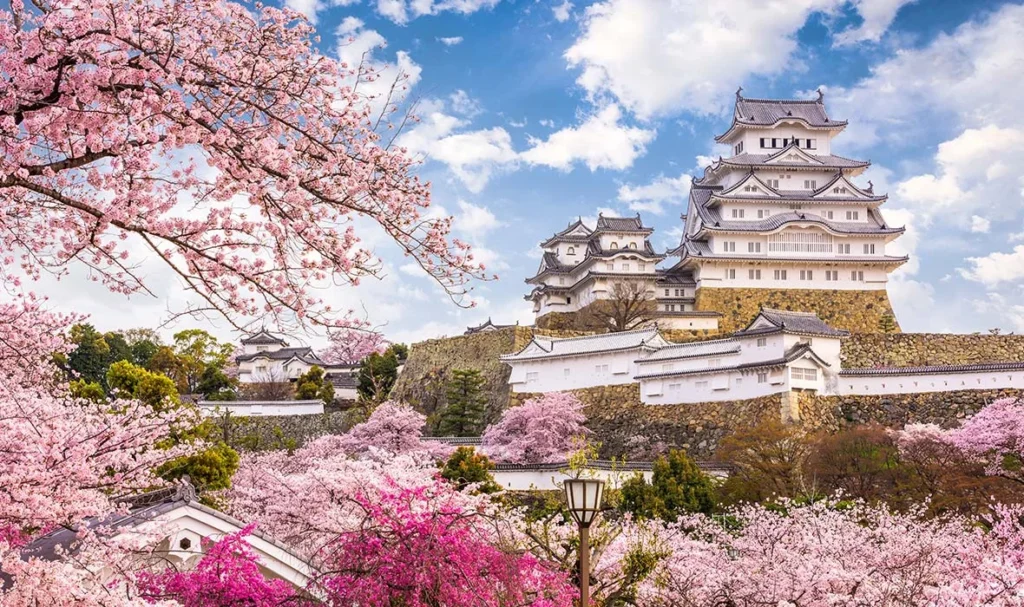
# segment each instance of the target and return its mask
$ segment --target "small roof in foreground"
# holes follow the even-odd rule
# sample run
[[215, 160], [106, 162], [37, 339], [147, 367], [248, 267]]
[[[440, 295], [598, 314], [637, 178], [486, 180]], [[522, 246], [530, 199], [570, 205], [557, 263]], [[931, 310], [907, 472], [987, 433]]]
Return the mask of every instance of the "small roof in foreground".
[[518, 353], [501, 355], [501, 361], [514, 361], [578, 355], [607, 351], [623, 350], [642, 347], [648, 345], [656, 348], [668, 344], [660, 335], [656, 326], [636, 330], [570, 338], [548, 338], [538, 335]]
[[780, 331], [805, 335], [833, 337], [837, 338], [849, 336], [849, 331], [835, 329], [828, 325], [812, 312], [789, 311], [762, 307], [757, 317], [744, 329], [733, 334], [735, 338], [770, 333]]

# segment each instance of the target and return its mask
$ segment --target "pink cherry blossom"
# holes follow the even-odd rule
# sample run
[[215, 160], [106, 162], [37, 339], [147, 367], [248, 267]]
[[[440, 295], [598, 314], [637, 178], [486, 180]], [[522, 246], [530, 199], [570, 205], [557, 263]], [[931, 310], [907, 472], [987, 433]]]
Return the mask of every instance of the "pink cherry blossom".
[[487, 428], [482, 437], [482, 449], [495, 461], [515, 463], [539, 463], [564, 461], [573, 447], [573, 440], [590, 432], [583, 425], [586, 419], [583, 410], [584, 405], [574, 395], [567, 393], [548, 393], [536, 399], [530, 400], [519, 406], [508, 409], [497, 423]]
[[382, 334], [374, 331], [351, 328], [331, 330], [328, 335], [329, 339], [329, 346], [319, 355], [323, 360], [331, 364], [353, 364], [361, 361], [372, 353], [382, 353], [387, 349], [388, 343], [384, 338]]

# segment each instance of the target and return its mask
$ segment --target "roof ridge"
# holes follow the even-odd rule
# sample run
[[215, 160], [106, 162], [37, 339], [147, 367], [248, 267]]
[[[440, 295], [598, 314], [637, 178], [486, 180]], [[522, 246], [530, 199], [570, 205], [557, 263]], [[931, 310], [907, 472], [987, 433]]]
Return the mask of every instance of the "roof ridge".
[[821, 103], [820, 99], [807, 100], [803, 99], [783, 99], [761, 98], [756, 98], [742, 97], [737, 101], [769, 102], [770, 103], [813, 103], [811, 104]]

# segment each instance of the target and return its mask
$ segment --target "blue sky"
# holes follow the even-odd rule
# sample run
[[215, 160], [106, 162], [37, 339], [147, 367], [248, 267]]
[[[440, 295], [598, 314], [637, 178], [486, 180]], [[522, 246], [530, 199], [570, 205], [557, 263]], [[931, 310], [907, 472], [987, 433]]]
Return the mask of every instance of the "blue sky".
[[[457, 235], [472, 242], [501, 279], [477, 285], [478, 308], [465, 311], [450, 303], [426, 277], [410, 272], [397, 252], [381, 240], [376, 250], [386, 263], [388, 277], [332, 296], [352, 306], [359, 306], [393, 338], [405, 341], [456, 333], [489, 317], [502, 323], [532, 320], [523, 279], [534, 273], [539, 259], [537, 243], [577, 216], [637, 213], [656, 229], [652, 240], [659, 250], [677, 242], [689, 179], [707, 159], [722, 153], [712, 138], [726, 129], [737, 86], [749, 97], [812, 97], [822, 87], [831, 116], [852, 122], [833, 146], [837, 153], [874, 162], [865, 177], [891, 196], [883, 211], [890, 224], [907, 224], [908, 232], [897, 244], [913, 258], [890, 283], [890, 294], [905, 331], [1024, 331], [1024, 61], [1024, 5], [984, 0], [791, 0], [770, 3], [763, 0], [573, 0], [285, 0], [316, 22], [323, 52], [351, 60], [364, 55], [391, 76], [403, 71], [412, 85], [404, 106], [415, 103], [421, 122], [403, 132], [401, 142], [424, 160], [421, 173], [433, 182], [434, 203], [456, 217]], [[151, 325], [174, 300], [133, 300], [114, 323]], [[91, 294], [82, 305], [104, 329], [108, 297]]]

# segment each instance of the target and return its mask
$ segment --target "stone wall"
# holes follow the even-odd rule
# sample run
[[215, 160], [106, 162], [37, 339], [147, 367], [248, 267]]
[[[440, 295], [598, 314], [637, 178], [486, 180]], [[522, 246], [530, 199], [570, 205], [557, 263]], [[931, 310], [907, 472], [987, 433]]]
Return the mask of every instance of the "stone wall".
[[497, 330], [456, 337], [436, 339], [416, 343], [411, 346], [408, 358], [391, 394], [392, 399], [406, 402], [429, 415], [439, 412], [447, 403], [445, 387], [454, 369], [479, 369], [485, 381], [483, 389], [488, 396], [487, 421], [493, 421], [498, 417], [508, 403], [510, 391], [509, 380], [511, 368], [498, 360], [500, 355], [517, 351], [526, 345], [532, 337], [531, 328], [515, 326]]
[[973, 390], [911, 394], [878, 395], [841, 397], [837, 396], [808, 396], [801, 404], [801, 418], [811, 425], [824, 430], [834, 430], [846, 426], [875, 422], [890, 427], [901, 427], [909, 423], [933, 423], [945, 427], [954, 426], [998, 398], [1024, 396], [1020, 390], [1003, 389], [999, 390]]
[[732, 288], [703, 288], [697, 289], [695, 309], [699, 311], [717, 311], [723, 315], [719, 322], [719, 330], [723, 333], [730, 333], [744, 328], [754, 319], [761, 307], [814, 312], [831, 326], [855, 332], [876, 333], [880, 331], [879, 324], [882, 317], [893, 313], [886, 290], [864, 291]]
[[1024, 335], [922, 334], [915, 333], [895, 334], [876, 333], [872, 334], [856, 333], [843, 341], [841, 356], [844, 368], [865, 368], [883, 366], [917, 366], [951, 364], [965, 364], [1024, 361]]
[[[577, 390], [573, 391], [586, 406], [587, 426], [593, 431], [595, 440], [601, 443], [601, 457], [635, 457], [638, 450], [648, 449], [657, 443], [668, 449], [684, 449], [693, 457], [703, 460], [712, 456], [720, 440], [736, 428], [755, 425], [766, 417], [780, 416], [780, 396], [776, 395], [743, 401], [659, 406], [645, 405], [640, 402], [639, 383]], [[511, 407], [539, 395], [523, 393], [512, 393]]]
[[214, 421], [220, 430], [222, 438], [231, 446], [238, 450], [249, 451], [261, 451], [277, 449], [293, 449], [302, 445], [308, 441], [329, 434], [342, 434], [348, 431], [355, 422], [354, 415], [350, 412], [337, 411], [318, 415], [239, 417], [227, 415], [216, 417]]

